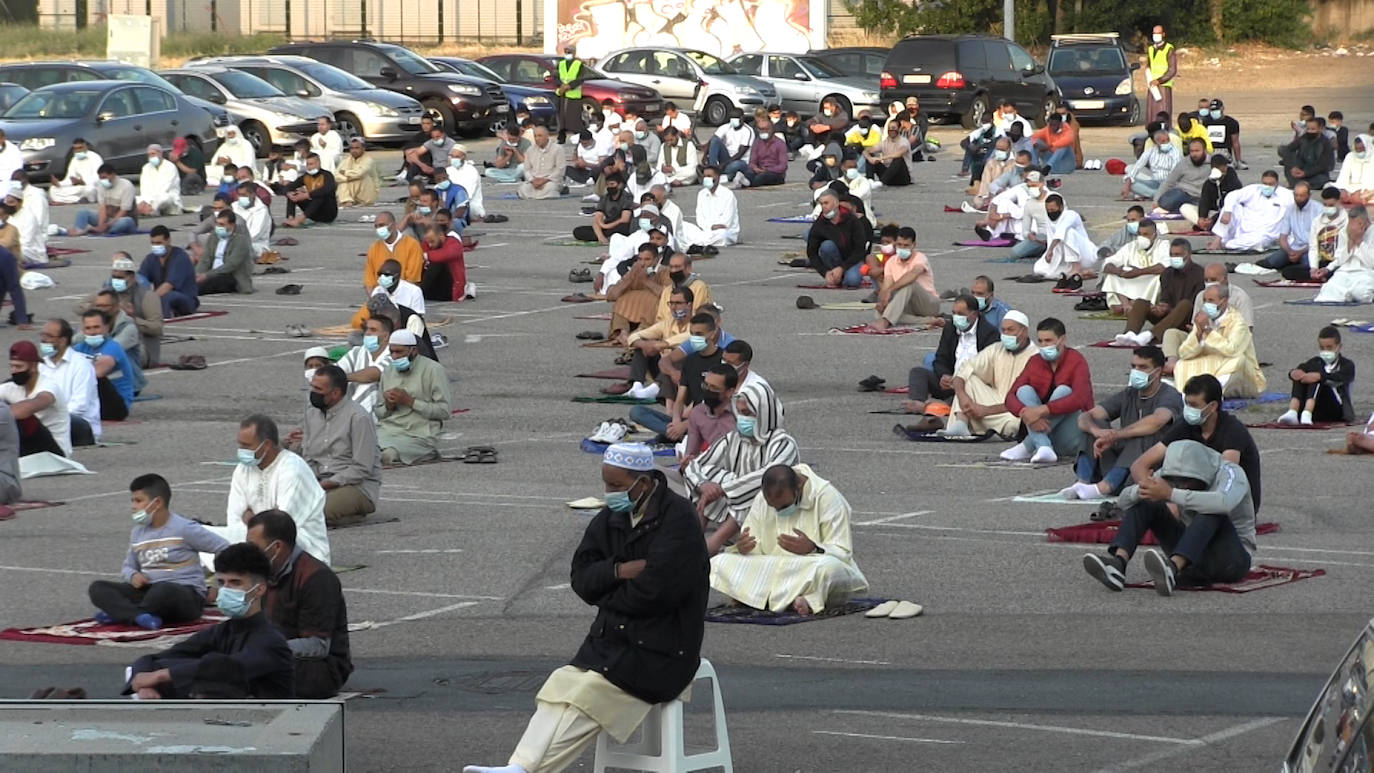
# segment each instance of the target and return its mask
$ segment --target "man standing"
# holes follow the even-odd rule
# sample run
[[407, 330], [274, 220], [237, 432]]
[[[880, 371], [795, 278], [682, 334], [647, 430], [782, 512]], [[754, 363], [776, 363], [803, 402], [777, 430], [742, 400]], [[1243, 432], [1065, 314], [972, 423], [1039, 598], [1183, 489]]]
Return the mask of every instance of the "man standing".
[[317, 370], [311, 380], [310, 405], [305, 414], [300, 442], [301, 454], [314, 473], [325, 493], [324, 516], [328, 526], [352, 525], [375, 511], [381, 482], [380, 462], [376, 427], [371, 412], [347, 397], [348, 377], [340, 367], [329, 365]]
[[214, 231], [208, 240], [196, 267], [197, 296], [228, 293], [250, 294], [254, 291], [252, 281], [253, 260], [250, 239], [245, 229], [239, 228], [235, 215], [227, 209], [216, 214]]
[[182, 247], [172, 245], [170, 231], [166, 226], [159, 224], [150, 231], [150, 250], [140, 266], [138, 273], [141, 279], [147, 281], [161, 300], [163, 319], [190, 314], [195, 311], [199, 305], [195, 268], [193, 261]]
[[366, 151], [363, 139], [359, 137], [354, 137], [349, 140], [348, 155], [340, 161], [335, 172], [338, 202], [341, 207], [364, 206], [373, 206], [377, 201], [379, 189], [379, 175], [374, 160]]
[[1148, 98], [1146, 115], [1155, 115], [1162, 112], [1173, 116], [1172, 103], [1174, 81], [1178, 72], [1177, 53], [1172, 43], [1166, 41], [1165, 30], [1162, 25], [1155, 25], [1152, 30], [1151, 45], [1147, 47], [1146, 55], [1148, 74]]
[[462, 773], [557, 773], [570, 765], [604, 732], [624, 744], [656, 704], [676, 700], [692, 682], [699, 664], [711, 568], [692, 504], [671, 491], [663, 473], [655, 468], [651, 448], [642, 444], [614, 444], [605, 451], [601, 472], [608, 504], [590, 522], [572, 561], [572, 589], [584, 601], [599, 608], [597, 618], [572, 663], [554, 671], [536, 696], [537, 709], [506, 767], [465, 766]]
[[147, 146], [147, 161], [142, 168], [139, 179], [139, 193], [136, 200], [138, 215], [144, 217], [180, 214], [182, 206], [180, 186], [180, 175], [176, 165], [164, 160], [162, 147], [157, 144]]
[[419, 355], [415, 334], [403, 328], [391, 334], [389, 344], [392, 359], [389, 367], [382, 373], [379, 387], [380, 399], [373, 410], [378, 422], [378, 442], [381, 449], [381, 462], [385, 465], [409, 465], [438, 457], [438, 437], [443, 425], [451, 416], [451, 397], [448, 377], [440, 363]]
[[120, 177], [109, 163], [104, 163], [98, 169], [100, 191], [97, 198], [97, 211], [79, 210], [76, 214], [74, 227], [69, 233], [73, 236], [80, 236], [87, 233], [111, 235], [133, 233], [137, 228], [135, 187], [126, 179]]
[[281, 447], [277, 426], [273, 420], [263, 414], [254, 414], [242, 420], [237, 437], [238, 448], [226, 506], [227, 524], [225, 535], [231, 542], [241, 542], [246, 538], [248, 521], [257, 513], [267, 510], [279, 510], [289, 514], [296, 523], [300, 547], [328, 565], [331, 556], [324, 513], [325, 493], [310, 466], [298, 455]]
[[524, 153], [524, 165], [525, 181], [518, 188], [518, 195], [523, 199], [550, 199], [557, 198], [567, 190], [563, 180], [566, 166], [563, 145], [551, 142], [548, 127], [540, 125], [535, 127], [533, 145]]
[[558, 85], [555, 92], [559, 99], [559, 108], [560, 128], [557, 140], [558, 145], [566, 144], [568, 133], [576, 135], [584, 129], [582, 100], [583, 64], [576, 56], [574, 44], [570, 43], [564, 46], [564, 56], [557, 66]]
[[343, 150], [343, 140], [339, 132], [334, 129], [332, 117], [326, 115], [317, 118], [317, 132], [310, 137], [311, 150], [319, 156], [321, 168], [327, 172], [334, 173]]

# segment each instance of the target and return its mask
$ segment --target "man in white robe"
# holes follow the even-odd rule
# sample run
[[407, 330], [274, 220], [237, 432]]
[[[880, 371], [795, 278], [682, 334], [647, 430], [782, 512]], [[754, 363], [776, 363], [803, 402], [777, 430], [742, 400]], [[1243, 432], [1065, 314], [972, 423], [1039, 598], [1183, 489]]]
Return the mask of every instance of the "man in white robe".
[[1031, 232], [1031, 222], [1035, 219], [1032, 207], [1043, 207], [1045, 189], [1042, 174], [1036, 170], [1026, 173], [1025, 182], [1011, 187], [994, 196], [990, 203], [987, 216], [975, 223], [975, 231], [979, 237], [986, 240], [1005, 239], [1027, 239]]
[[1366, 304], [1374, 302], [1374, 231], [1369, 230], [1370, 218], [1367, 207], [1357, 206], [1349, 209], [1345, 243], [1342, 248], [1338, 247], [1336, 258], [1325, 268], [1319, 268], [1311, 274], [1314, 278], [1327, 280], [1314, 300], [1318, 302], [1357, 302]]
[[143, 217], [176, 214], [181, 213], [182, 203], [180, 188], [180, 174], [175, 164], [163, 159], [163, 150], [159, 144], [150, 144], [147, 149], [147, 161], [140, 171], [139, 191], [136, 201], [137, 213]]
[[243, 221], [250, 239], [252, 253], [255, 260], [261, 257], [263, 253], [269, 250], [273, 223], [270, 211], [257, 194], [257, 182], [241, 182], [235, 192], [233, 211], [235, 215]]
[[449, 159], [448, 176], [451, 183], [459, 185], [466, 191], [469, 197], [468, 208], [470, 222], [478, 222], [484, 219], [487, 213], [484, 207], [481, 171], [467, 159], [467, 148], [461, 144], [457, 144], [450, 150]]
[[242, 137], [237, 126], [231, 125], [225, 129], [225, 136], [223, 141], [206, 162], [204, 178], [210, 187], [215, 187], [215, 181], [219, 181], [223, 174], [223, 168], [227, 165], [255, 167], [255, 151], [251, 143]]
[[1263, 173], [1260, 183], [1247, 185], [1225, 197], [1217, 223], [1211, 228], [1214, 235], [1207, 248], [1243, 251], [1257, 251], [1273, 249], [1277, 244], [1289, 211], [1295, 204], [1291, 190], [1279, 187], [1277, 173], [1271, 170]]
[[1045, 252], [1036, 262], [1033, 268], [1034, 273], [1046, 277], [1055, 277], [1061, 274], [1078, 275], [1083, 271], [1091, 270], [1097, 262], [1097, 246], [1091, 241], [1080, 214], [1067, 208], [1062, 196], [1057, 193], [1050, 193], [1045, 201], [1048, 223], [1046, 237], [1048, 245]]
[[1139, 223], [1137, 235], [1114, 254], [1103, 262], [1101, 288], [1107, 295], [1108, 308], [1115, 314], [1124, 314], [1126, 309], [1136, 300], [1145, 300], [1152, 304], [1159, 298], [1159, 277], [1168, 263], [1169, 243], [1167, 239], [1159, 238], [1157, 225], [1152, 221], [1144, 220]]
[[604, 263], [619, 264], [634, 257], [641, 245], [651, 240], [651, 231], [661, 231], [666, 238], [661, 242], [674, 251], [678, 249], [671, 225], [654, 204], [645, 204], [636, 212], [634, 222], [638, 224], [638, 228], [627, 235], [612, 234], [607, 243], [608, 257]]
[[319, 156], [321, 168], [325, 171], [332, 173], [336, 170], [339, 159], [343, 152], [343, 140], [338, 131], [334, 129], [332, 118], [328, 116], [321, 116], [317, 121], [317, 132], [310, 137], [311, 150]]
[[704, 252], [714, 255], [720, 248], [738, 243], [740, 234], [738, 203], [735, 193], [727, 187], [719, 184], [719, 171], [708, 167], [702, 171], [702, 188], [697, 194], [695, 214], [696, 223], [684, 222], [681, 243], [687, 247], [689, 252]]
[[754, 609], [774, 611], [791, 610], [803, 615], [822, 612], [828, 607], [844, 604], [853, 594], [867, 590], [868, 583], [854, 561], [851, 534], [851, 507], [841, 493], [804, 463], [793, 466], [774, 465], [763, 472], [761, 492], [752, 501], [738, 543], [711, 558], [711, 587], [729, 597]]
[[11, 180], [5, 201], [15, 212], [7, 221], [18, 231], [20, 240], [21, 263], [25, 266], [48, 263], [49, 258], [46, 245], [47, 233], [50, 222], [48, 201], [42, 190], [26, 180]]
[[79, 138], [73, 141], [72, 150], [65, 175], [49, 188], [49, 197], [53, 204], [71, 204], [96, 201], [98, 180], [97, 170], [104, 161], [101, 155], [88, 147], [84, 139]]
[[326, 495], [307, 462], [295, 453], [281, 448], [276, 424], [267, 416], [256, 414], [242, 420], [238, 436], [238, 463], [232, 476], [226, 511], [227, 519], [225, 537], [232, 543], [246, 540], [247, 522], [254, 514], [270, 509], [280, 510], [290, 515], [297, 525], [297, 545], [321, 561], [329, 565], [331, 557], [324, 511]]
[[3, 129], [0, 129], [0, 182], [6, 182], [10, 180], [14, 172], [23, 169], [24, 163], [24, 158], [17, 142], [8, 139]]
[[1007, 410], [1004, 403], [1009, 391], [1031, 358], [1038, 355], [1038, 347], [1031, 345], [1029, 318], [1020, 310], [1010, 310], [1002, 317], [1000, 342], [985, 347], [955, 371], [953, 387], [955, 394], [948, 423], [942, 434], [955, 437], [983, 434], [990, 430], [1008, 439], [1015, 437], [1021, 428], [1021, 420]]

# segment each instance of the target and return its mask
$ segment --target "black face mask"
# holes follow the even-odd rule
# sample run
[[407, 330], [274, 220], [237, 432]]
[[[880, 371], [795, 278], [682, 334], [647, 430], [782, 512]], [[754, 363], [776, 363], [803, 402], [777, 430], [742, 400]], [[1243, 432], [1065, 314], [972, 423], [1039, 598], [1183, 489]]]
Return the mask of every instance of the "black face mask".
[[30, 381], [31, 375], [31, 371], [24, 371], [20, 372], [14, 372], [11, 374], [11, 378], [14, 383], [20, 385], [25, 385]]
[[612, 186], [608, 185], [606, 189], [608, 195], [613, 197], [618, 195], [620, 190], [618, 186]]
[[1055, 211], [1051, 212], [1047, 211], [1048, 218], [1052, 221], [1057, 221], [1060, 217], [1062, 215], [1062, 211]]
[[680, 271], [673, 271], [668, 275], [674, 284], [681, 284], [687, 277], [687, 273]]
[[321, 393], [312, 391], [309, 395], [309, 401], [312, 407], [325, 411], [328, 407], [326, 403], [325, 396]]
[[715, 411], [723, 402], [723, 397], [722, 393], [710, 390], [703, 390], [703, 402], [711, 411]]

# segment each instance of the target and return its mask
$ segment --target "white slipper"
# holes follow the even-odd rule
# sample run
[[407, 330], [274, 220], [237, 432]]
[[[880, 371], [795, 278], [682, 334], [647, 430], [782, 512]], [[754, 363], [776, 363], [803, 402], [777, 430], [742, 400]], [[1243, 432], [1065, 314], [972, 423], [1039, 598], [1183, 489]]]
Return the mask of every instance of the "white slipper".
[[921, 605], [907, 601], [900, 601], [895, 608], [889, 615], [889, 619], [900, 620], [913, 618], [919, 616], [923, 613], [923, 608]]
[[572, 509], [580, 510], [591, 509], [599, 509], [605, 506], [605, 500], [594, 497], [585, 497], [580, 499], [565, 502], [566, 506]]
[[865, 617], [870, 618], [886, 618], [902, 603], [897, 600], [888, 600], [865, 613]]

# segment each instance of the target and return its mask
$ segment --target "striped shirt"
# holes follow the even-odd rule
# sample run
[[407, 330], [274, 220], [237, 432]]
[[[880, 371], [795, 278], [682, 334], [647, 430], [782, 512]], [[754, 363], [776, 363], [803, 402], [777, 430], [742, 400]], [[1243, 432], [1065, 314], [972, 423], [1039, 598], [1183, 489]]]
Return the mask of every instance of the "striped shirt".
[[[385, 371], [391, 360], [389, 347], [383, 346], [379, 349], [375, 358], [363, 346], [355, 346], [336, 363], [347, 375], [375, 366], [380, 371]], [[350, 388], [349, 397], [371, 414], [377, 402], [379, 381], [368, 383], [353, 383]]]

